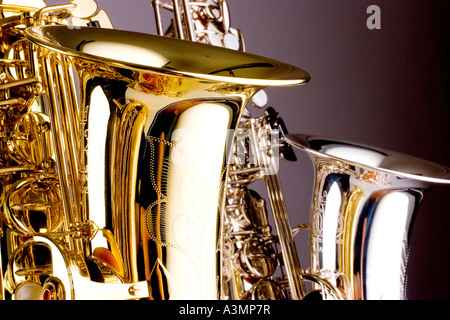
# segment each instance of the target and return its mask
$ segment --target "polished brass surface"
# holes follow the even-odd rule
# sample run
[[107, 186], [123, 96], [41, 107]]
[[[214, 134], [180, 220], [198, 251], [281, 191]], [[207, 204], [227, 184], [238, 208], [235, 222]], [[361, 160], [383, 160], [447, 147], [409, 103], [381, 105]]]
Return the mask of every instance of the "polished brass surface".
[[[293, 153], [285, 143], [280, 142], [285, 130], [281, 120], [269, 106], [261, 118], [252, 118], [246, 107], [231, 149], [231, 159], [226, 196], [226, 206], [223, 226], [224, 230], [222, 260], [221, 299], [302, 299], [306, 293], [302, 277], [302, 271], [293, 239], [289, 218], [278, 173], [278, 160], [282, 157], [293, 160]], [[232, 28], [228, 5], [225, 0], [207, 0], [191, 2], [187, 0], [167, 2], [154, 0], [153, 4], [158, 34], [235, 50], [239, 52], [245, 51], [244, 39], [240, 30]], [[250, 189], [252, 184], [261, 179], [266, 185], [269, 210], [262, 210], [266, 203]], [[267, 96], [263, 90], [259, 90], [251, 99], [251, 104], [258, 108], [265, 108], [267, 101]], [[173, 19], [169, 19], [168, 26], [165, 30], [161, 9], [172, 12]], [[267, 221], [270, 215], [273, 219], [274, 229]], [[243, 162], [240, 157], [247, 158]], [[259, 205], [253, 205], [257, 200]]]
[[[35, 161], [42, 169], [41, 176], [17, 181], [5, 195], [6, 224], [11, 233], [10, 243], [15, 252], [5, 274], [6, 288], [14, 298], [69, 299], [137, 299], [215, 299], [220, 297], [218, 259], [220, 250], [221, 210], [226, 173], [227, 151], [244, 106], [253, 95], [264, 86], [299, 85], [309, 80], [309, 75], [301, 69], [266, 58], [186, 41], [102, 28], [55, 26], [44, 26], [25, 29], [26, 45], [34, 50], [30, 62], [40, 87], [39, 93], [48, 117], [25, 112], [26, 117], [15, 126], [21, 131], [38, 132], [41, 138], [29, 148], [29, 141], [12, 140], [13, 153]], [[18, 265], [25, 256], [35, 259], [44, 250], [49, 258], [44, 267]], [[14, 232], [29, 237], [23, 244]], [[19, 277], [18, 269], [28, 269], [23, 277]]]

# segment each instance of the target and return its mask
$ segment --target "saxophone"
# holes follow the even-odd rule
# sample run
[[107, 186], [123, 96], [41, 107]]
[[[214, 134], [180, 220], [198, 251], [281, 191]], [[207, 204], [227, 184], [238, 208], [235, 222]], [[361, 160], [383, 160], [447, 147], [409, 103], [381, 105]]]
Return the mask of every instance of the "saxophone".
[[[262, 117], [251, 117], [249, 106], [265, 109], [264, 87], [301, 85], [309, 81], [309, 74], [302, 69], [270, 59], [246, 53], [242, 33], [231, 27], [227, 3], [223, 0], [152, 2], [159, 35], [141, 34], [114, 29], [108, 15], [91, 1], [73, 0], [63, 5], [47, 6], [43, 0], [0, 2], [0, 32], [2, 36], [0, 100], [0, 202], [1, 206], [0, 297], [5, 300], [124, 299], [235, 299], [256, 300], [279, 299], [353, 299], [404, 298], [408, 233], [414, 215], [426, 189], [433, 183], [450, 183], [448, 168], [386, 150], [318, 137], [289, 133], [275, 110], [267, 107]], [[294, 162], [298, 151], [310, 154], [315, 164], [316, 180], [310, 222], [293, 228], [290, 224], [277, 171], [280, 157]], [[306, 229], [310, 234], [310, 267], [301, 267], [294, 241], [295, 234]], [[266, 200], [250, 187], [257, 180], [266, 184], [270, 211], [266, 206]], [[164, 27], [162, 9], [174, 14], [168, 28]], [[389, 264], [379, 265], [380, 253], [390, 253]]]

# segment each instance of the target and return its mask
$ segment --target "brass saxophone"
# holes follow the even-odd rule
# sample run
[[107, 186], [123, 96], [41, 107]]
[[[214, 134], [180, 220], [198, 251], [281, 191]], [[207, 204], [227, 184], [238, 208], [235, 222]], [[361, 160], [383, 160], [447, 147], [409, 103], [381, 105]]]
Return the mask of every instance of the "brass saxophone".
[[[263, 117], [253, 118], [246, 106], [265, 107], [263, 87], [300, 85], [309, 81], [309, 74], [302, 69], [263, 57], [247, 54], [241, 32], [231, 27], [227, 3], [221, 0], [153, 2], [158, 32], [157, 36], [116, 30], [105, 12], [92, 5], [93, 1], [73, 0], [65, 5], [47, 6], [43, 0], [27, 1], [0, 1], [0, 32], [2, 36], [0, 100], [0, 202], [1, 206], [0, 297], [7, 300], [122, 299], [360, 299], [403, 298], [408, 231], [425, 189], [432, 183], [450, 183], [448, 168], [389, 151], [323, 138], [288, 133], [276, 111], [268, 107]], [[279, 157], [295, 161], [294, 149], [310, 153], [316, 165], [316, 181], [310, 223], [294, 227], [290, 224], [277, 171]], [[301, 266], [293, 239], [299, 230], [309, 230], [311, 255], [310, 267]], [[271, 227], [266, 201], [249, 186], [258, 179], [265, 182], [275, 227]], [[164, 27], [161, 9], [172, 11], [173, 17], [168, 28]], [[390, 264], [377, 265], [381, 252], [391, 254]], [[389, 246], [378, 234], [386, 235], [386, 224], [389, 228]]]

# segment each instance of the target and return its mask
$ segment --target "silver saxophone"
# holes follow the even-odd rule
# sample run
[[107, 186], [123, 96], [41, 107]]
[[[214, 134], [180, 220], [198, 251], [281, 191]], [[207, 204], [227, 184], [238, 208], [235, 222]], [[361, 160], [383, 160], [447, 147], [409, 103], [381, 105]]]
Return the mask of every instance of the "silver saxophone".
[[[425, 191], [433, 183], [450, 183], [450, 171], [445, 167], [386, 150], [318, 137], [289, 133], [274, 108], [266, 108], [262, 117], [252, 117], [247, 106], [266, 107], [264, 87], [301, 85], [309, 81], [309, 74], [302, 69], [270, 59], [246, 53], [242, 34], [231, 26], [227, 1], [152, 1], [159, 35], [152, 35], [116, 30], [105, 12], [97, 7], [94, 1], [73, 0], [66, 4], [48, 7], [44, 1], [0, 1], [0, 33], [2, 37], [0, 64], [0, 202], [1, 206], [0, 225], [0, 298], [17, 300], [112, 299], [358, 299], [403, 299], [410, 226]], [[291, 227], [278, 174], [279, 158], [296, 161], [294, 149], [310, 154], [315, 164], [316, 180], [310, 223]], [[310, 230], [310, 264], [301, 267], [293, 237], [302, 230]], [[250, 187], [256, 181], [264, 181], [272, 215], [266, 207], [266, 201]], [[163, 26], [164, 9], [174, 14], [167, 28]]]

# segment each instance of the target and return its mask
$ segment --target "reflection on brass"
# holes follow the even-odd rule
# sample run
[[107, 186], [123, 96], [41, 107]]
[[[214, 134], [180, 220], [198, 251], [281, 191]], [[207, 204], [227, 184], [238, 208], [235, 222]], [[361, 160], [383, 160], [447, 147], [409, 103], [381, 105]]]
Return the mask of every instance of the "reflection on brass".
[[[252, 117], [247, 106], [264, 108], [267, 100], [263, 87], [302, 85], [310, 80], [309, 74], [302, 69], [271, 59], [246, 53], [242, 33], [231, 27], [227, 2], [223, 0], [152, 2], [159, 35], [116, 30], [105, 12], [93, 0], [73, 0], [66, 4], [47, 6], [43, 0], [0, 0], [0, 238], [0, 298], [5, 300], [146, 299], [241, 299], [245, 300], [316, 299], [403, 299], [405, 290], [405, 271], [408, 254], [408, 235], [414, 215], [426, 189], [433, 183], [450, 183], [448, 168], [389, 151], [340, 141], [289, 133], [274, 108], [267, 107], [261, 117]], [[314, 159], [316, 180], [309, 223], [291, 227], [278, 173], [279, 158], [296, 161], [294, 148], [307, 152]], [[294, 237], [309, 231], [310, 262], [300, 264]], [[260, 196], [251, 186], [256, 181], [264, 182], [268, 196]], [[162, 9], [174, 13], [168, 26], [163, 21]]]
[[[6, 247], [2, 247], [1, 260], [9, 261], [7, 270], [2, 270], [2, 298], [13, 299], [215, 299], [220, 298], [220, 260], [222, 208], [228, 156], [227, 151], [245, 105], [253, 95], [265, 86], [299, 85], [309, 80], [309, 75], [301, 69], [270, 59], [197, 43], [112, 29], [110, 21], [96, 20], [105, 15], [82, 1], [73, 1], [67, 5], [34, 7], [2, 5], [0, 9], [3, 17], [0, 31], [4, 36], [1, 62], [1, 148], [2, 224]], [[81, 27], [73, 23], [85, 23], [91, 27]]]

